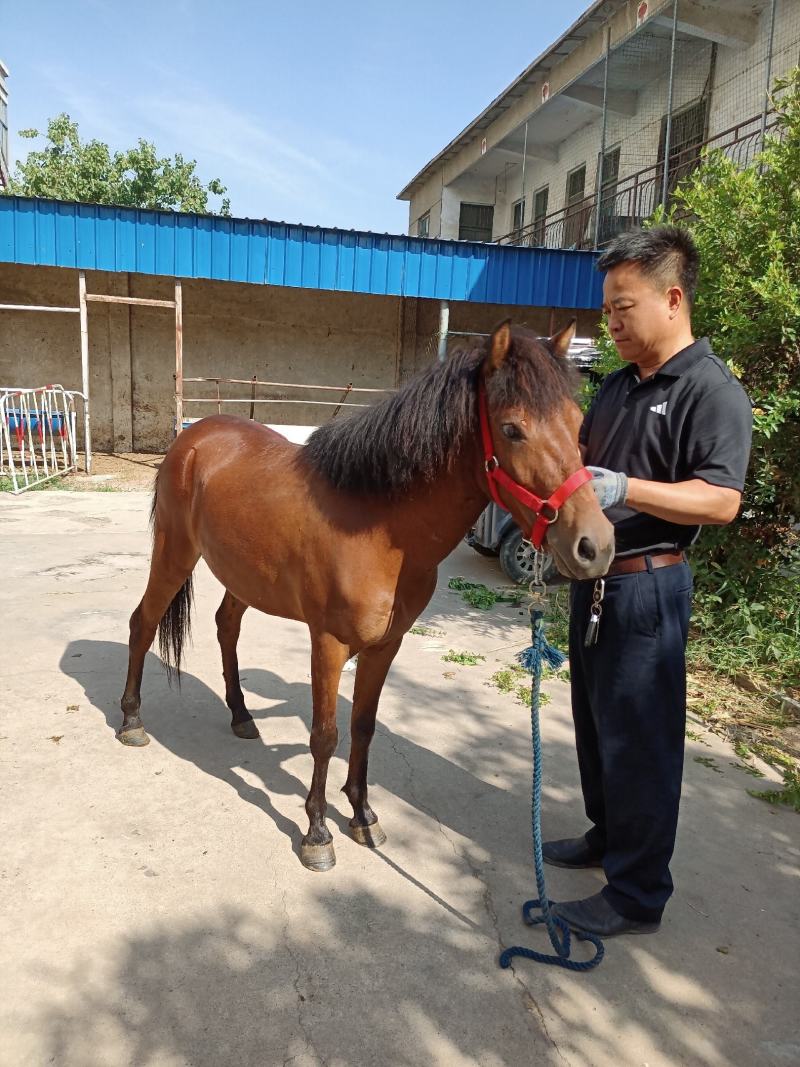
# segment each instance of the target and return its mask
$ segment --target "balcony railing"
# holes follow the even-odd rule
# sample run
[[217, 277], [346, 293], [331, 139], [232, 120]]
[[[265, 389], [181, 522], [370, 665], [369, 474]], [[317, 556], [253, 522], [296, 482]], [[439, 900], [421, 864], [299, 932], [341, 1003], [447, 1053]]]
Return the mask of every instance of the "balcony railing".
[[[533, 247], [576, 249], [585, 250], [604, 245], [618, 234], [637, 227], [648, 218], [663, 200], [663, 160], [652, 166], [606, 186], [601, 193], [599, 227], [596, 222], [597, 196], [595, 192], [583, 199], [540, 218], [498, 239], [497, 243]], [[670, 158], [667, 183], [670, 196], [699, 164], [704, 149], [719, 150], [739, 167], [743, 167], [752, 160], [761, 147], [760, 116], [756, 116], [707, 140], [682, 149]], [[766, 127], [770, 133], [776, 129], [774, 120]]]

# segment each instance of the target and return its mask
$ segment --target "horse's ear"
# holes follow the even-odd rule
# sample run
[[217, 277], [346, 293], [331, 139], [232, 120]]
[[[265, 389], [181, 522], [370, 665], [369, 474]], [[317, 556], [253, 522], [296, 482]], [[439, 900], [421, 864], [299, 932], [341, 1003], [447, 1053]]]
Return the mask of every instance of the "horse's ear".
[[562, 358], [566, 357], [571, 343], [574, 338], [576, 330], [576, 318], [572, 318], [565, 328], [560, 331], [549, 338], [549, 343], [555, 355]]
[[511, 320], [507, 319], [496, 327], [489, 338], [489, 350], [485, 362], [486, 373], [491, 374], [498, 370], [507, 356], [511, 343], [511, 331], [510, 326]]

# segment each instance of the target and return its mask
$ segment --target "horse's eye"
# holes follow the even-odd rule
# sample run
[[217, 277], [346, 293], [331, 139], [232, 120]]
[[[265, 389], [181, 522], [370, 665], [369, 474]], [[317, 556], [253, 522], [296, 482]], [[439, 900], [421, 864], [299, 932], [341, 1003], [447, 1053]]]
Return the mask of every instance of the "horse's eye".
[[523, 435], [517, 426], [512, 423], [504, 423], [501, 428], [504, 436], [510, 440], [522, 440]]

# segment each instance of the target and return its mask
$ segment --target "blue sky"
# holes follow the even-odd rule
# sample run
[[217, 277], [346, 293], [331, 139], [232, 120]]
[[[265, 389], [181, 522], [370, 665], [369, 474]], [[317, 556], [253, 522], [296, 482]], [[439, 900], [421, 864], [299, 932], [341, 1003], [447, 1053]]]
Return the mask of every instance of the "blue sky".
[[588, 0], [562, 0], [558, 3], [406, 0], [402, 3], [246, 3], [239, 0], [141, 0], [137, 5], [109, 0], [30, 0], [25, 4], [0, 0], [0, 56], [9, 68], [11, 161], [34, 145], [15, 136], [19, 128], [45, 128], [47, 119], [64, 110], [79, 122], [82, 137], [103, 139], [114, 148], [129, 147], [140, 137], [155, 142], [160, 153], [197, 159], [200, 178], [218, 177], [227, 185], [234, 215], [388, 232], [406, 232], [408, 206], [394, 199], [403, 186], [588, 6]]

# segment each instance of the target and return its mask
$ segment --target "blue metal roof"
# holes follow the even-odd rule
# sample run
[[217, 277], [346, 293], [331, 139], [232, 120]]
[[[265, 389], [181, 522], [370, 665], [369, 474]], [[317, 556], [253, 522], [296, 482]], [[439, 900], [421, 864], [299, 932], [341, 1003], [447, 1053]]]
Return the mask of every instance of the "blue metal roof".
[[16, 197], [0, 196], [0, 261], [16, 263], [230, 281], [362, 293], [542, 307], [599, 308], [602, 302], [602, 279], [594, 267], [597, 253], [418, 238], [261, 221]]

